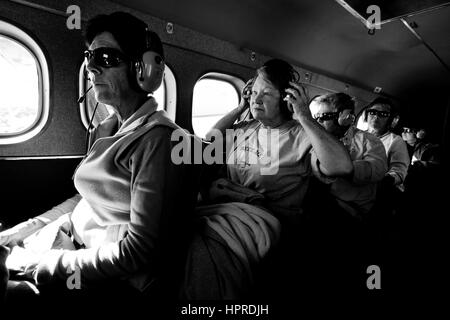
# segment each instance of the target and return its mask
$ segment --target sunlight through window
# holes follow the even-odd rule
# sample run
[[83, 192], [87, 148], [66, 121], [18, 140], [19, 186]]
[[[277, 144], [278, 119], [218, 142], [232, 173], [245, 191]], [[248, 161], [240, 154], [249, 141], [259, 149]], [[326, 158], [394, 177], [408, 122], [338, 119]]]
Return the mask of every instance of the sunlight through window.
[[203, 138], [212, 126], [227, 113], [238, 106], [239, 102], [239, 97], [238, 93], [233, 85], [226, 81], [207, 78], [205, 78], [198, 81], [194, 87], [193, 100], [192, 124], [195, 134]]
[[31, 127], [35, 124], [40, 114], [39, 97], [39, 79], [38, 66], [35, 58], [27, 48], [18, 42], [8, 37], [0, 35], [0, 135], [9, 135], [22, 133]]

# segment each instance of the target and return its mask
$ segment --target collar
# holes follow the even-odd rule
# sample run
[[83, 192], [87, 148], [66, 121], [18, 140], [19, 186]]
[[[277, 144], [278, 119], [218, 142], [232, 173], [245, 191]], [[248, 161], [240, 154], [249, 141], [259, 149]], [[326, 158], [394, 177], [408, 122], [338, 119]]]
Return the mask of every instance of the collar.
[[388, 130], [389, 131], [387, 131], [383, 134], [377, 137], [380, 139], [381, 139], [390, 134], [392, 132]]
[[124, 133], [129, 132], [146, 123], [149, 117], [155, 113], [158, 105], [154, 98], [150, 97], [147, 101], [132, 114], [120, 127], [116, 134], [120, 134]]
[[281, 134], [285, 132], [298, 122], [298, 121], [294, 119], [290, 119], [281, 123], [281, 124], [275, 127], [264, 126], [260, 121], [259, 123], [261, 124], [257, 127], [265, 129], [269, 131], [274, 130], [279, 130]]

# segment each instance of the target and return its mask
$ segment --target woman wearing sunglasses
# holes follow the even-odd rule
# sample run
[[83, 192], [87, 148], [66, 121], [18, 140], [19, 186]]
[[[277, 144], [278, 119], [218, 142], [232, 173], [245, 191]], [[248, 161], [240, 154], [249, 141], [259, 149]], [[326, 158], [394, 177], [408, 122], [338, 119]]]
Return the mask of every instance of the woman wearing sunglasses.
[[86, 65], [97, 101], [111, 106], [115, 112], [105, 120], [91, 133], [89, 151], [76, 170], [74, 180], [78, 195], [50, 211], [0, 234], [0, 244], [12, 245], [23, 242], [31, 233], [31, 238], [27, 238], [25, 247], [14, 247], [10, 257], [14, 268], [39, 285], [52, 284], [64, 284], [76, 271], [80, 278], [79, 289], [94, 286], [106, 280], [126, 280], [107, 284], [112, 296], [127, 287], [122, 296], [134, 293], [133, 287], [139, 291], [152, 290], [152, 286], [162, 273], [162, 260], [170, 255], [164, 252], [171, 249], [170, 256], [176, 256], [173, 246], [183, 247], [175, 243], [182, 234], [183, 217], [187, 217], [192, 187], [187, 186], [186, 166], [176, 165], [171, 161], [172, 131], [179, 129], [162, 111], [157, 111], [157, 103], [150, 94], [161, 85], [164, 68], [164, 56], [161, 41], [156, 34], [147, 30], [145, 23], [128, 14], [119, 12], [95, 17], [87, 24], [86, 35], [88, 49], [85, 53]]
[[401, 136], [394, 133], [392, 131], [398, 120], [398, 114], [393, 104], [387, 99], [379, 97], [370, 103], [365, 112], [365, 121], [367, 121], [369, 132], [380, 138], [386, 150], [386, 154], [388, 158], [388, 171], [382, 183], [387, 186], [396, 186], [401, 189], [406, 176], [410, 159], [408, 153], [407, 147]]

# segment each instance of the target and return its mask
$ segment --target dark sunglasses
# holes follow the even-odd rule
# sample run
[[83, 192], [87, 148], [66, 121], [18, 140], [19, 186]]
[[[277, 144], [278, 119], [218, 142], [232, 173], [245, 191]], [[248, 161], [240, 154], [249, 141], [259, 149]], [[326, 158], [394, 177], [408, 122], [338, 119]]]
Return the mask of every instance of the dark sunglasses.
[[316, 121], [321, 122], [337, 119], [339, 116], [339, 112], [327, 112], [325, 113], [319, 113], [314, 115], [313, 117]]
[[372, 116], [376, 116], [380, 117], [385, 118], [390, 116], [390, 113], [386, 111], [381, 111], [374, 109], [369, 109], [371, 110], [367, 110], [367, 113]]
[[417, 131], [416, 129], [404, 127], [403, 130], [404, 133], [416, 133]]
[[121, 52], [117, 49], [113, 48], [102, 47], [92, 50], [86, 50], [84, 53], [86, 64], [87, 64], [93, 59], [95, 64], [100, 67], [109, 68], [116, 67], [122, 62], [130, 60]]

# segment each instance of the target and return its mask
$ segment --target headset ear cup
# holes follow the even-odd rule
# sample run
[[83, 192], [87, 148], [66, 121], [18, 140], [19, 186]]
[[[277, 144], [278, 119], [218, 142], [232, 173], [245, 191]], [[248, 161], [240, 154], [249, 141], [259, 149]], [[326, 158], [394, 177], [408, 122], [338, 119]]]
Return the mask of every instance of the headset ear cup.
[[400, 119], [400, 117], [399, 116], [395, 116], [392, 120], [390, 126], [391, 129], [394, 129], [397, 125]]
[[355, 119], [355, 116], [350, 109], [346, 109], [342, 111], [341, 111], [339, 115], [338, 122], [339, 125], [342, 126], [346, 127], [352, 125]]

